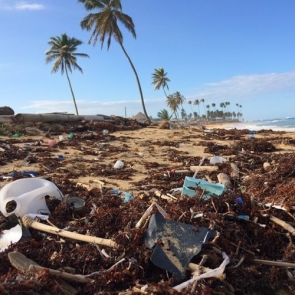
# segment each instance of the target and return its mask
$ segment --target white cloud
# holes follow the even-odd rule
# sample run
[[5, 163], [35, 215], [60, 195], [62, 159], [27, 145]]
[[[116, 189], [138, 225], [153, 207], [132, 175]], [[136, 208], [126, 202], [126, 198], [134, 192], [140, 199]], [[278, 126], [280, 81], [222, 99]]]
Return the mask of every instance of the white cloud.
[[214, 99], [236, 97], [241, 97], [245, 96], [250, 97], [259, 94], [267, 94], [277, 92], [286, 89], [290, 87], [295, 86], [295, 72], [276, 73], [248, 75], [242, 75], [233, 77], [229, 79], [223, 80], [219, 82], [210, 83], [206, 84], [202, 90], [198, 92], [198, 97], [204, 97], [208, 99]]
[[22, 11], [27, 10], [41, 10], [45, 9], [45, 6], [41, 4], [35, 3], [31, 3], [23, 1], [18, 1], [14, 3], [10, 3], [13, 2], [10, 0], [8, 1], [0, 1], [0, 8], [4, 9], [13, 10], [18, 10]]

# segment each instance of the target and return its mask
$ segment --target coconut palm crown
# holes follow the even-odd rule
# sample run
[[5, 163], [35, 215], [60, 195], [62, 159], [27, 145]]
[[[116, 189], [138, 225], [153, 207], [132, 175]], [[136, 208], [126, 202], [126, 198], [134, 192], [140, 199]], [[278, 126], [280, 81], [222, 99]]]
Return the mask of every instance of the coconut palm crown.
[[120, 46], [128, 60], [132, 68], [136, 78], [140, 94], [143, 110], [147, 120], [151, 123], [150, 119], [146, 111], [142, 90], [138, 75], [136, 70], [132, 62], [123, 45], [123, 36], [121, 31], [118, 25], [119, 22], [131, 33], [134, 38], [136, 38], [135, 26], [131, 17], [126, 14], [122, 12], [122, 6], [120, 0], [77, 0], [83, 4], [87, 11], [94, 10], [98, 10], [98, 12], [88, 14], [80, 23], [81, 28], [90, 31], [92, 28], [92, 32], [88, 42], [90, 44], [96, 45], [98, 39], [102, 48], [106, 38], [107, 40], [107, 49], [109, 49], [111, 43], [112, 37], [118, 42]]
[[51, 47], [50, 49], [46, 51], [46, 63], [54, 61], [54, 64], [52, 69], [52, 73], [55, 73], [60, 70], [61, 74], [66, 73], [67, 78], [70, 88], [77, 115], [79, 114], [74, 94], [71, 83], [69, 78], [68, 71], [72, 72], [72, 69], [78, 69], [83, 74], [83, 70], [77, 63], [77, 57], [90, 57], [84, 53], [77, 53], [76, 51], [78, 46], [82, 44], [83, 42], [75, 38], [71, 38], [64, 33], [61, 36], [51, 37], [48, 43]]
[[167, 95], [165, 91], [165, 86], [169, 91], [168, 83], [170, 80], [167, 76], [167, 72], [166, 74], [163, 68], [157, 68], [159, 69], [155, 69], [155, 71], [152, 75], [152, 80], [153, 78], [152, 84], [154, 84], [154, 90], [158, 90], [162, 87], [165, 94], [166, 98], [167, 96]]

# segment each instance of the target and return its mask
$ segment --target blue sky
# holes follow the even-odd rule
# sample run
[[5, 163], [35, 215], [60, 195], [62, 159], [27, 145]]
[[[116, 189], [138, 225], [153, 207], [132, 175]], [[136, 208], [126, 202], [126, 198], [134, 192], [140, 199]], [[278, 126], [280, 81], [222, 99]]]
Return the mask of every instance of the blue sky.
[[[163, 67], [170, 80], [168, 93], [172, 94], [178, 90], [189, 102], [204, 98], [206, 106], [215, 103], [218, 108], [222, 102], [230, 102], [231, 111], [237, 111], [236, 103], [243, 105], [241, 110], [246, 121], [295, 116], [295, 40], [294, 36], [295, 20], [295, 0], [168, 0], [122, 0], [123, 12], [131, 16], [134, 22], [137, 35], [136, 40], [121, 26], [124, 37], [124, 45], [134, 64], [139, 76], [148, 114], [156, 118], [158, 111], [168, 108], [163, 90], [154, 90], [152, 83], [152, 74], [156, 68]], [[88, 44], [90, 33], [81, 29], [80, 22], [88, 13], [82, 4], [75, 0], [28, 0], [24, 1], [0, 0], [0, 106], [11, 106], [17, 113], [76, 112], [65, 74], [51, 74], [52, 64], [45, 64], [45, 52], [49, 47], [48, 40], [65, 32], [68, 36], [77, 38], [84, 42], [77, 51], [89, 54], [90, 58], [78, 58], [77, 62], [83, 68], [83, 74], [75, 70], [70, 76], [80, 114], [99, 114], [124, 116], [126, 108], [128, 118], [142, 111], [140, 97], [134, 74], [119, 45], [113, 39], [109, 50], [104, 46]], [[185, 102], [184, 106], [187, 112], [192, 112], [191, 106]], [[192, 106], [194, 111], [198, 111], [197, 106]]]

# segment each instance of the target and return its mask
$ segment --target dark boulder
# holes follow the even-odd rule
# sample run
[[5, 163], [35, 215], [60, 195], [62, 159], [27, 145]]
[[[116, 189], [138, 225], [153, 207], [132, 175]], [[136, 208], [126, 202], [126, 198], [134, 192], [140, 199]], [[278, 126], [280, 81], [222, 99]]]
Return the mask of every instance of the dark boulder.
[[0, 115], [14, 115], [14, 110], [11, 108], [7, 106], [3, 106], [1, 107], [0, 108]]

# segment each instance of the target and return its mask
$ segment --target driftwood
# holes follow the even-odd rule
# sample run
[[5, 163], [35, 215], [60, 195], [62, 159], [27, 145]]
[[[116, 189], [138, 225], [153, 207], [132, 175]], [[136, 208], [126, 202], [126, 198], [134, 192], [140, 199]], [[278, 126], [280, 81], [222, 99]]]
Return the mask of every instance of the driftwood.
[[68, 231], [64, 230], [51, 226], [43, 224], [34, 220], [34, 219], [27, 215], [23, 216], [22, 221], [23, 225], [28, 228], [29, 227], [46, 232], [57, 235], [72, 239], [90, 243], [94, 243], [103, 245], [114, 248], [117, 248], [118, 246], [115, 242], [109, 239], [100, 238], [92, 236], [88, 236]]
[[[32, 260], [28, 259], [26, 256], [21, 253], [17, 251], [13, 251], [15, 252], [9, 252], [8, 254], [8, 258], [12, 266], [16, 268], [18, 270], [24, 273], [29, 274], [27, 273], [37, 272], [41, 270], [45, 270], [49, 271], [50, 274], [63, 278], [80, 282], [82, 282], [79, 278], [83, 276], [81, 276], [63, 272], [41, 267], [41, 266], [36, 263]], [[79, 292], [63, 280], [61, 280], [59, 284], [59, 285], [62, 290], [64, 294], [73, 295], [77, 294]], [[87, 282], [91, 280], [87, 279], [84, 278], [84, 279], [83, 283], [84, 282]]]
[[275, 223], [279, 225], [289, 232], [294, 236], [295, 236], [295, 228], [291, 226], [291, 225], [284, 221], [274, 216], [270, 216], [270, 220]]
[[12, 122], [16, 123], [33, 122], [69, 122], [90, 121], [105, 121], [112, 122], [116, 121], [112, 117], [103, 115], [78, 115], [62, 113], [43, 113], [37, 114], [23, 113], [19, 113], [19, 114], [12, 116], [14, 115], [8, 116], [9, 115], [4, 116], [0, 116], [0, 122]]

